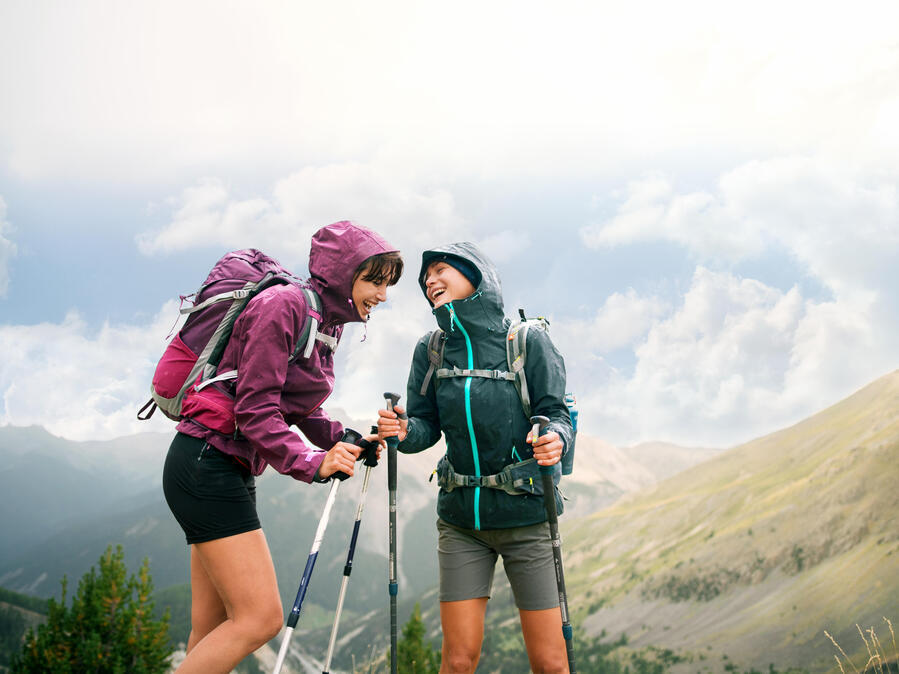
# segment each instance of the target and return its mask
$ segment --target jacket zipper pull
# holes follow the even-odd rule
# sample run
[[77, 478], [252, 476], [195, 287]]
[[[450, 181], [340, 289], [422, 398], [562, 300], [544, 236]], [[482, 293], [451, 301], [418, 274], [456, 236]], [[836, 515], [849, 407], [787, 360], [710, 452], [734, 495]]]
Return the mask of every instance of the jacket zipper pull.
[[451, 301], [447, 306], [450, 317], [450, 332], [454, 332], [455, 319], [455, 315], [454, 308]]

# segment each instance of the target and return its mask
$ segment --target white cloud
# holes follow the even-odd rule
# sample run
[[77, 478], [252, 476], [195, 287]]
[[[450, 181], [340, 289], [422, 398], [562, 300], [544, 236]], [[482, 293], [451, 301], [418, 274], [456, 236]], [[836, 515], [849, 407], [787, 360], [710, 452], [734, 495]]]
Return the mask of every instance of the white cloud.
[[[475, 241], [488, 257], [496, 264], [506, 263], [523, 257], [531, 247], [531, 237], [529, 232], [521, 230], [504, 230]], [[430, 240], [426, 245], [438, 245], [446, 242]], [[454, 241], [462, 240], [454, 231], [452, 235]]]
[[582, 240], [593, 248], [662, 240], [678, 243], [703, 260], [731, 262], [754, 257], [778, 245], [789, 252], [814, 276], [837, 293], [894, 288], [897, 275], [895, 261], [899, 248], [899, 194], [896, 187], [899, 174], [855, 166], [824, 157], [791, 157], [749, 162], [721, 176], [716, 191], [678, 194], [668, 180], [656, 176], [629, 184], [626, 197], [613, 218], [581, 229]]
[[9, 1], [0, 10], [0, 59], [18, 66], [0, 71], [0, 89], [6, 93], [0, 139], [11, 168], [21, 176], [84, 176], [114, 181], [196, 175], [197, 167], [229, 165], [251, 171], [277, 163], [306, 163], [322, 156], [358, 160], [385, 146], [420, 165], [464, 166], [491, 176], [521, 173], [551, 176], [578, 169], [618, 171], [622, 159], [681, 152], [734, 150], [743, 152], [800, 151], [824, 144], [868, 154], [882, 152], [883, 133], [895, 138], [894, 126], [877, 122], [899, 71], [899, 55], [892, 27], [899, 24], [897, 4], [882, 0], [855, 3], [852, 13], [811, 3], [758, 2], [740, 9], [704, 0], [654, 6], [648, 23], [644, 4], [561, 2], [550, 5], [462, 0], [452, 10], [403, 0], [355, 6], [352, 12], [326, 3], [230, 4], [227, 13], [214, 2], [128, 4], [109, 12], [108, 3], [87, 0], [47, 12], [34, 3]]
[[185, 190], [177, 201], [172, 221], [159, 231], [143, 233], [137, 237], [139, 247], [144, 254], [165, 253], [213, 243], [229, 248], [256, 247], [279, 252], [285, 264], [306, 263], [311, 235], [320, 227], [331, 222], [348, 219], [380, 232], [392, 243], [411, 247], [432, 245], [437, 236], [467, 237], [470, 231], [455, 209], [453, 196], [445, 189], [428, 187], [388, 165], [351, 163], [304, 169], [276, 182], [270, 198], [239, 199], [232, 196], [222, 180], [208, 179]]
[[12, 229], [11, 225], [6, 219], [6, 214], [7, 206], [5, 200], [0, 195], [0, 297], [6, 296], [9, 284], [9, 260], [16, 255], [17, 248], [11, 239], [7, 238]]
[[[821, 157], [790, 157], [748, 162], [721, 176], [715, 190], [679, 194], [668, 180], [655, 175], [629, 185], [613, 218], [581, 229], [582, 241], [595, 248], [659, 241], [678, 243], [701, 262], [680, 305], [653, 323], [644, 340], [634, 344], [634, 372], [617, 371], [596, 386], [593, 412], [606, 426], [624, 434], [628, 440], [661, 438], [729, 444], [795, 421], [840, 398], [895, 367], [898, 344], [895, 289], [899, 283], [899, 202], [895, 172]], [[709, 270], [753, 258], [760, 265], [772, 251], [784, 252], [798, 262], [797, 279], [808, 273], [832, 292], [829, 302], [804, 297], [798, 286], [785, 292], [756, 280]], [[587, 349], [597, 355], [610, 347], [597, 339]], [[636, 335], [643, 330], [640, 317], [629, 319]]]
[[155, 365], [165, 346], [165, 338], [177, 313], [177, 304], [169, 301], [149, 324], [128, 326], [106, 324], [96, 333], [75, 313], [70, 313], [60, 324], [46, 323], [34, 325], [0, 326], [0, 351], [5, 354], [0, 365], [0, 423], [18, 425], [40, 424], [54, 434], [76, 440], [103, 439], [149, 430], [170, 430], [173, 424], [157, 413], [149, 423], [136, 421], [136, 412], [149, 398], [149, 387]]
[[[633, 346], [636, 362], [632, 372], [615, 371], [602, 378], [574, 373], [575, 386], [580, 386], [581, 414], [585, 427], [621, 444], [660, 438], [679, 442], [729, 446], [787, 425], [819, 410], [887, 371], [882, 367], [896, 341], [878, 338], [875, 303], [840, 301], [820, 302], [803, 298], [797, 287], [785, 292], [756, 281], [698, 267], [682, 303], [663, 314]], [[591, 351], [598, 354], [606, 347], [599, 336], [592, 338], [580, 331], [581, 339], [587, 340]], [[626, 299], [631, 306], [661, 306], [657, 300], [632, 296]], [[646, 315], [633, 321], [636, 333]]]
[[[75, 313], [70, 313], [62, 322], [23, 326], [0, 325], [0, 352], [5, 354], [0, 366], [0, 425], [41, 425], [56, 435], [74, 440], [105, 439], [150, 430], [169, 432], [175, 425], [158, 412], [149, 422], [136, 421], [136, 412], [148, 399], [153, 370], [164, 349], [178, 305], [169, 301], [152, 321], [143, 325], [105, 325], [96, 333]], [[433, 319], [417, 287], [389, 288], [388, 304], [375, 310], [368, 326], [350, 324], [337, 351], [337, 387], [324, 408], [340, 407], [354, 417], [375, 420], [385, 390], [395, 390], [404, 396], [412, 351], [417, 338], [433, 327]]]
[[589, 321], [564, 319], [552, 324], [551, 332], [568, 361], [579, 362], [590, 354], [600, 354], [626, 348], [634, 348], [644, 340], [651, 327], [660, 319], [672, 311], [660, 298], [640, 295], [632, 288], [622, 293], [612, 293]]

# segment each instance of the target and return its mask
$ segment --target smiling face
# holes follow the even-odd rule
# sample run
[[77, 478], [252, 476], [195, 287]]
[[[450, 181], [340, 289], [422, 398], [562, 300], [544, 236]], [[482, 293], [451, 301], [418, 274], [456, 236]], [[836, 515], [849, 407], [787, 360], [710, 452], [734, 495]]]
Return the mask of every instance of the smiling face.
[[403, 263], [401, 255], [397, 252], [390, 252], [377, 255], [367, 259], [354, 272], [351, 294], [352, 301], [363, 321], [367, 321], [373, 308], [387, 299], [387, 287], [397, 283], [403, 271]]
[[386, 301], [388, 284], [387, 280], [381, 280], [380, 283], [359, 277], [353, 284], [352, 293], [352, 299], [362, 320], [367, 320], [373, 308], [380, 303]]
[[435, 308], [452, 301], [467, 298], [475, 292], [475, 288], [469, 280], [456, 268], [444, 261], [436, 261], [427, 267], [424, 281], [427, 297]]

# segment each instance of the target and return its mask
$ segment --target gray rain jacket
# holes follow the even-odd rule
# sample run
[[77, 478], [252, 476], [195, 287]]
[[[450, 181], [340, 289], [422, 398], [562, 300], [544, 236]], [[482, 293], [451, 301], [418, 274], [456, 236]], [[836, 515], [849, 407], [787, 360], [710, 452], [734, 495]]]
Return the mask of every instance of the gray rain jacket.
[[[429, 366], [428, 350], [429, 334], [425, 334], [416, 345], [407, 387], [408, 435], [398, 448], [403, 453], [416, 453], [434, 445], [444, 432], [448, 459], [457, 473], [479, 477], [497, 474], [505, 467], [534, 456], [526, 439], [530, 428], [513, 381], [477, 377], [431, 378], [424, 396], [420, 391]], [[423, 274], [429, 264], [445, 256], [461, 258], [473, 264], [482, 277], [471, 297], [442, 305], [433, 311], [446, 336], [443, 366], [447, 368], [507, 370], [505, 341], [510, 322], [504, 315], [501, 286], [495, 267], [474, 244], [465, 242], [424, 251], [418, 280], [426, 295]], [[439, 490], [437, 515], [451, 524], [468, 529], [501, 529], [535, 524], [546, 520], [542, 495], [529, 493], [514, 495], [496, 488], [478, 486]], [[544, 415], [551, 420], [545, 432], [557, 431], [568, 452], [573, 445], [573, 431], [568, 409], [564, 401], [566, 378], [564, 361], [544, 330], [528, 330], [525, 370], [533, 415]], [[557, 509], [562, 512], [561, 497], [556, 489]], [[561, 472], [557, 463], [555, 477], [557, 482]]]

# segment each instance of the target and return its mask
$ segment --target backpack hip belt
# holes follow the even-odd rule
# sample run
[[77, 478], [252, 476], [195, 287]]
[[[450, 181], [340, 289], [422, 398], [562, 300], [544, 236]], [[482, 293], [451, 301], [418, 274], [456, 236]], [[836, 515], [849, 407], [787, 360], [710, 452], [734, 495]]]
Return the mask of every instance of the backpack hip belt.
[[456, 472], [448, 458], [444, 456], [438, 464], [436, 471], [438, 485], [448, 492], [459, 487], [483, 487], [499, 489], [512, 495], [533, 494], [543, 494], [539, 470], [539, 466], [534, 458], [529, 459], [506, 466], [503, 470], [495, 474], [484, 476], [467, 475]]

